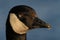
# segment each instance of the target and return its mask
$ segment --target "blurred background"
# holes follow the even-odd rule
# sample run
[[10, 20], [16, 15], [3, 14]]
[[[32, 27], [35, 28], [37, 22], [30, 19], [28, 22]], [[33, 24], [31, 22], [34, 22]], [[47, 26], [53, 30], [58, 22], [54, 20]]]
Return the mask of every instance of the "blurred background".
[[45, 29], [44, 28], [31, 30], [27, 32], [27, 40], [60, 40], [60, 0], [0, 0], [0, 40], [6, 40], [6, 34], [5, 36], [6, 32], [5, 30], [6, 28], [5, 24], [6, 22], [7, 16], [9, 12], [9, 10], [13, 7], [17, 5], [27, 5], [35, 9], [36, 12], [39, 18], [50, 24], [52, 28], [51, 30]]

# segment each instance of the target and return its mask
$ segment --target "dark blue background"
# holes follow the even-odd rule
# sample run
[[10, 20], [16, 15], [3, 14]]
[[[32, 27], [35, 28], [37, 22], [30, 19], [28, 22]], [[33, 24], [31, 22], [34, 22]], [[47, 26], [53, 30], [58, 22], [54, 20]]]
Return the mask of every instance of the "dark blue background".
[[23, 5], [21, 4], [30, 6], [35, 9], [38, 16], [40, 18], [48, 23], [50, 23], [52, 27], [52, 29], [51, 30], [45, 29], [37, 29], [31, 30], [27, 32], [27, 39], [30, 40], [60, 40], [60, 0], [0, 0], [0, 40], [6, 40], [5, 29], [6, 28], [5, 25], [8, 13], [10, 9], [14, 6], [19, 5]]

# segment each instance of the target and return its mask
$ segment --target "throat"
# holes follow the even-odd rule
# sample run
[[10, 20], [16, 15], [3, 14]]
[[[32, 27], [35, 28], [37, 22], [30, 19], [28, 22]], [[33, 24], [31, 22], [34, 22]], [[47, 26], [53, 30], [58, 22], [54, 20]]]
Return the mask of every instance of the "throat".
[[22, 34], [24, 35], [21, 35], [20, 39], [22, 40], [26, 40], [27, 38], [26, 39], [26, 34]]
[[9, 39], [10, 40], [27, 40], [26, 34], [22, 34], [20, 35], [14, 35], [13, 38]]

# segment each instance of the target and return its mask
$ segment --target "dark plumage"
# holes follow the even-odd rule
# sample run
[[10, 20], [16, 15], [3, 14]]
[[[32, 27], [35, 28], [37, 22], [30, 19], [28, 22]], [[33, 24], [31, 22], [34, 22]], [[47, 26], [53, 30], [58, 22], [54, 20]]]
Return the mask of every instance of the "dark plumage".
[[[17, 21], [13, 19], [16, 16], [17, 18], [16, 19], [20, 20], [20, 22], [22, 22], [23, 24], [26, 25], [26, 27], [28, 27], [27, 31], [31, 29], [34, 29], [34, 28], [50, 28], [50, 25], [43, 21], [37, 17], [35, 10], [33, 8], [30, 7], [25, 5], [19, 5], [12, 8], [11, 10], [9, 11], [8, 17], [7, 17], [7, 21], [6, 21], [6, 38], [7, 40], [26, 40], [26, 33], [20, 34], [20, 33], [15, 32], [15, 29], [14, 28], [12, 28], [13, 25], [11, 25], [10, 20], [13, 22], [13, 21], [10, 19], [11, 14], [13, 14], [16, 15], [14, 17], [13, 16], [11, 17], [14, 21]], [[16, 26], [17, 25], [16, 22], [14, 22]], [[18, 28], [18, 26], [16, 28]], [[20, 29], [22, 29], [20, 28]], [[13, 18], [12, 17], [13, 17]], [[21, 26], [21, 25], [20, 25]]]

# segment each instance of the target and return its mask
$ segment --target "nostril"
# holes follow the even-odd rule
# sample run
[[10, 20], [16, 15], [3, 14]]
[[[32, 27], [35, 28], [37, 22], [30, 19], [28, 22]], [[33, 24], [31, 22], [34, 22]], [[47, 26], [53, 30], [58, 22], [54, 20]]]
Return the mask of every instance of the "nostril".
[[43, 23], [41, 21], [36, 19], [35, 22], [38, 23]]
[[35, 22], [41, 24], [47, 24], [45, 22], [40, 19], [36, 18], [35, 17]]
[[42, 24], [44, 23], [40, 21], [38, 23]]

